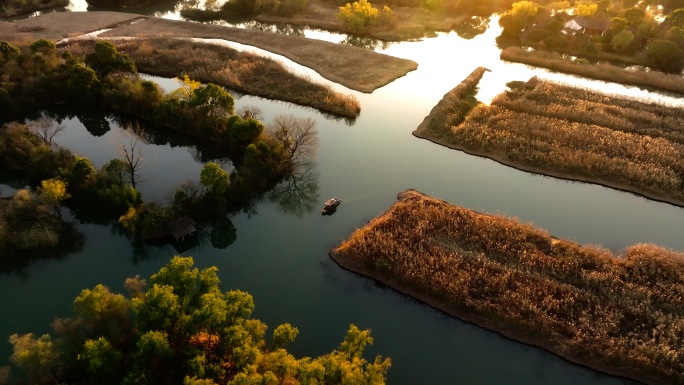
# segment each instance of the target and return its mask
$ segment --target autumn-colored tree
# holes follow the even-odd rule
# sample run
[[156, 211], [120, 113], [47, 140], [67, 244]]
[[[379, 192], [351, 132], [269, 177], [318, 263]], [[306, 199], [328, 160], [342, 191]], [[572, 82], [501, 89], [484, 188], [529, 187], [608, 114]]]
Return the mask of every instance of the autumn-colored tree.
[[502, 33], [510, 36], [519, 37], [524, 30], [533, 22], [539, 11], [542, 7], [537, 3], [530, 1], [521, 1], [513, 4], [511, 10], [502, 14], [499, 20], [499, 24], [503, 29]]
[[338, 9], [341, 9], [337, 16], [342, 22], [346, 26], [353, 32], [359, 33], [374, 23], [378, 14], [378, 9], [373, 6], [368, 0], [359, 0], [352, 3], [347, 3]]
[[61, 202], [71, 197], [67, 190], [67, 185], [64, 181], [54, 178], [41, 181], [39, 197], [44, 203], [52, 207], [57, 215], [61, 217], [61, 213], [60, 209]]

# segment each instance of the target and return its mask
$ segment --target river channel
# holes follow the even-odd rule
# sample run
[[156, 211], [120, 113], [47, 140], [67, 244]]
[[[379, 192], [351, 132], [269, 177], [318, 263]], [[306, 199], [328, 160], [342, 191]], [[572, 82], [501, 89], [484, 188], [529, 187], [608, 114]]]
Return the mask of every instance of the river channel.
[[[387, 382], [393, 385], [426, 384], [442, 385], [461, 384], [629, 384], [633, 383], [577, 366], [539, 349], [527, 346], [458, 320], [338, 267], [327, 255], [329, 250], [395, 201], [397, 192], [410, 188], [474, 210], [511, 216], [545, 229], [553, 236], [602, 246], [618, 252], [634, 243], [653, 243], [684, 251], [684, 209], [595, 185], [566, 181], [519, 171], [490, 160], [450, 150], [410, 135], [441, 97], [479, 65], [491, 69], [482, 80], [478, 98], [485, 103], [504, 89], [507, 81], [529, 79], [532, 75], [680, 107], [684, 100], [620, 86], [557, 75], [521, 65], [501, 62], [494, 42], [498, 26], [493, 22], [487, 32], [467, 41], [453, 32], [416, 42], [394, 43], [379, 51], [419, 62], [418, 69], [368, 95], [337, 87], [361, 100], [362, 115], [353, 123], [332, 120], [311, 109], [247, 96], [236, 98], [236, 107], [259, 106], [267, 123], [280, 113], [315, 119], [320, 139], [316, 165], [300, 178], [308, 180], [309, 191], [289, 191], [295, 199], [286, 204], [267, 199], [258, 202], [249, 213], [234, 214], [212, 234], [210, 225], [196, 243], [180, 246], [135, 244], [106, 225], [78, 224], [76, 228], [86, 236], [83, 249], [62, 258], [35, 262], [20, 272], [0, 275], [0, 334], [5, 341], [11, 333], [46, 333], [54, 316], [69, 316], [71, 303], [81, 290], [102, 283], [121, 293], [125, 277], [137, 275], [148, 277], [177, 254], [193, 256], [198, 267], [218, 266], [223, 290], [238, 289], [252, 293], [256, 304], [255, 316], [272, 328], [287, 321], [300, 329], [300, 336], [290, 347], [295, 356], [320, 355], [337, 347], [350, 323], [372, 330], [375, 341], [366, 357], [382, 354], [393, 359]], [[188, 179], [197, 179], [200, 167], [194, 148], [157, 141], [143, 146], [146, 181], [139, 186], [146, 201], [163, 200], [170, 188]], [[66, 128], [54, 141], [91, 160], [97, 168], [116, 155], [116, 149], [130, 135], [112, 118], [93, 112], [111, 128], [93, 135], [77, 116], [61, 121]], [[321, 216], [320, 205], [334, 195], [343, 200], [334, 216]], [[341, 40], [340, 36], [309, 30], [306, 36]], [[2, 342], [0, 365], [7, 364], [10, 346]], [[173, 87], [172, 79], [156, 79], [166, 87]], [[170, 18], [172, 5], [159, 12]], [[80, 3], [72, 3], [72, 10], [79, 10]]]

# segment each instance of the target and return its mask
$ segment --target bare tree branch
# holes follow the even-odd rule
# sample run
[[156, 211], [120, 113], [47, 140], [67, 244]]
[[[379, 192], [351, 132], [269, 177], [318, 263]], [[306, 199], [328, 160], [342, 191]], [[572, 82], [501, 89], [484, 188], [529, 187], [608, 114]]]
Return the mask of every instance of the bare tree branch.
[[54, 120], [45, 116], [41, 116], [41, 117], [34, 121], [29, 123], [29, 127], [30, 131], [39, 136], [42, 141], [47, 145], [52, 146], [52, 142], [54, 137], [62, 131], [63, 131], [65, 127]]

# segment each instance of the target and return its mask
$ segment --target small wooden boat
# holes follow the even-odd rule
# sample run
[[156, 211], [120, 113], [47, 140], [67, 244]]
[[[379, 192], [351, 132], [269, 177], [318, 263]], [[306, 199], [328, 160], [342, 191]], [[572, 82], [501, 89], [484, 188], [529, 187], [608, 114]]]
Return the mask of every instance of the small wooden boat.
[[321, 210], [322, 214], [331, 214], [334, 212], [341, 202], [341, 200], [335, 197], [334, 197], [324, 202], [324, 206]]

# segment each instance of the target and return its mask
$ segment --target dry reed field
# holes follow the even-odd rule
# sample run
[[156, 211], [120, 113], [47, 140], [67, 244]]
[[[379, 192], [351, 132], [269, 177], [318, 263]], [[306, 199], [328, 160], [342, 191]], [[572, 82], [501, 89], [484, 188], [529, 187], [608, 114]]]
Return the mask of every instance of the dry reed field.
[[352, 95], [348, 95], [335, 91], [329, 86], [316, 83], [295, 74], [274, 60], [246, 52], [242, 52], [226, 47], [197, 43], [186, 40], [158, 38], [160, 39], [140, 39], [120, 41], [114, 41], [118, 50], [131, 56], [140, 72], [169, 77], [180, 76], [186, 73], [190, 78], [203, 82], [215, 83], [246, 94], [290, 102], [300, 105], [312, 107], [332, 115], [351, 119], [355, 119], [360, 114], [360, 102]]
[[591, 78], [624, 84], [648, 87], [676, 93], [684, 93], [684, 78], [677, 75], [664, 73], [659, 71], [631, 70], [626, 70], [622, 67], [606, 63], [594, 64], [586, 62], [573, 61], [558, 53], [538, 50], [528, 51], [518, 47], [509, 47], [501, 51], [500, 58], [512, 62], [518, 62], [561, 72], [580, 75]]
[[478, 84], [487, 69], [483, 67], [478, 67], [465, 79], [443, 97], [413, 133], [413, 135], [423, 138], [430, 138], [441, 137], [445, 132], [444, 127], [450, 127], [462, 123], [469, 113], [478, 103], [474, 96]]
[[545, 348], [569, 360], [609, 373], [628, 377], [650, 384], [684, 384], [684, 254], [646, 244], [630, 246], [621, 257], [594, 246], [584, 246], [551, 237], [544, 231], [505, 217], [482, 214], [409, 190], [399, 194], [399, 200], [386, 212], [355, 232], [331, 253], [332, 258], [345, 268], [371, 277], [399, 291], [410, 295], [459, 318], [499, 332], [511, 338]]
[[424, 133], [423, 137], [446, 146], [489, 158], [520, 169], [563, 178], [591, 182], [635, 193], [654, 199], [684, 206], [684, 128], [680, 125], [684, 118], [684, 109], [643, 103], [551, 83], [533, 78], [526, 83], [497, 96], [490, 106], [477, 105], [460, 125], [443, 125], [439, 135]]

